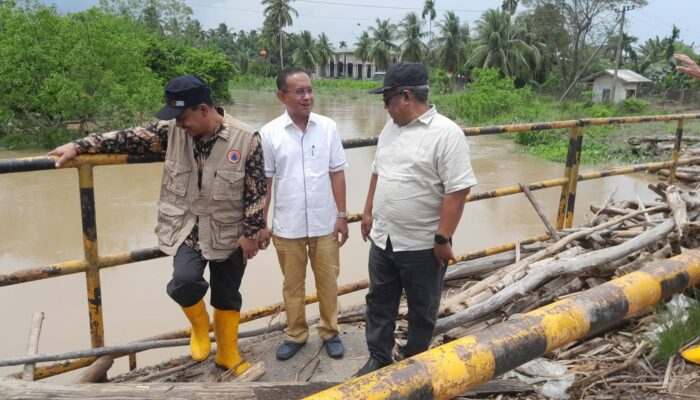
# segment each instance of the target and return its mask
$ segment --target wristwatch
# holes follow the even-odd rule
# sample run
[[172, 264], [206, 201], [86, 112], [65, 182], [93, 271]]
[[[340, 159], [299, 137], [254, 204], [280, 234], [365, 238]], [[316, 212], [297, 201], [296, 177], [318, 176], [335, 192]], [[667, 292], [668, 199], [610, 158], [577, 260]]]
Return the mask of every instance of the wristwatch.
[[436, 234], [434, 238], [435, 243], [442, 245], [446, 244], [449, 242], [449, 238], [447, 238], [444, 236], [440, 234]]
[[343, 218], [347, 219], [348, 217], [348, 213], [346, 212], [337, 212], [337, 218]]

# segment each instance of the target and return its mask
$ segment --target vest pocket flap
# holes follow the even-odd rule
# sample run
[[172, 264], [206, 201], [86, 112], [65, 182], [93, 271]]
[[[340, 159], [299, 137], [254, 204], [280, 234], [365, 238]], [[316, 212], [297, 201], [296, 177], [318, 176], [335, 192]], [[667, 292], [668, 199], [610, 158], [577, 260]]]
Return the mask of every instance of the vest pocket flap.
[[228, 225], [236, 223], [240, 221], [243, 213], [237, 212], [226, 212], [224, 213], [212, 213], [212, 217], [218, 224], [223, 225]]
[[220, 170], [216, 171], [216, 176], [221, 178], [233, 184], [233, 183], [244, 178], [244, 174], [243, 172], [224, 170]]
[[165, 165], [166, 169], [174, 174], [179, 174], [191, 171], [191, 167], [187, 165], [181, 164], [175, 162], [170, 160], [166, 160]]
[[175, 217], [183, 215], [185, 211], [168, 203], [160, 202], [158, 209], [159, 212], [167, 216]]

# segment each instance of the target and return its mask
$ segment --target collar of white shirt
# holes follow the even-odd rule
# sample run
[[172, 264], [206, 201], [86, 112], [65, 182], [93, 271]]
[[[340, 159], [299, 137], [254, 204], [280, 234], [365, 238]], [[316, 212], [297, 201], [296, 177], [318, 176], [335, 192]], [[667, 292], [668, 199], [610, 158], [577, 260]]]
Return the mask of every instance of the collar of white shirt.
[[[284, 120], [282, 125], [286, 128], [290, 126], [291, 125], [295, 125], [294, 121], [291, 118], [287, 110], [286, 109], [283, 115]], [[309, 124], [313, 123], [314, 125], [318, 125], [318, 121], [317, 114], [311, 112], [309, 116]], [[308, 124], [307, 126], [307, 131], [308, 129]]]

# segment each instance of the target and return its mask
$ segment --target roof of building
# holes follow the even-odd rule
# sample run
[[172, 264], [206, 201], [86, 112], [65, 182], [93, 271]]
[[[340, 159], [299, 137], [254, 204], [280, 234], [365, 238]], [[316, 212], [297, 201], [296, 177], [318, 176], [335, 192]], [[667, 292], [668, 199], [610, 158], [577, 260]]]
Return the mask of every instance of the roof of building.
[[[651, 80], [631, 70], [627, 69], [618, 69], [618, 79], [628, 83], [641, 83], [652, 82]], [[592, 74], [580, 80], [582, 82], [588, 82], [593, 81], [598, 78], [605, 75], [614, 76], [614, 69], [608, 69]]]

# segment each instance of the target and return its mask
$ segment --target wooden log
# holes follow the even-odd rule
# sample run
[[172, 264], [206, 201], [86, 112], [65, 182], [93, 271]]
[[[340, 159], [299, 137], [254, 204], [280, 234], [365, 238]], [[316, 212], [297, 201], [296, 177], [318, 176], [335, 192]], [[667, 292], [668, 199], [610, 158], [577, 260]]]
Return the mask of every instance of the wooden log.
[[[631, 137], [627, 140], [628, 144], [635, 146], [644, 143], [652, 143], [671, 142], [675, 142], [675, 136], [671, 135], [666, 136], [642, 137]], [[681, 141], [688, 142], [700, 142], [700, 137], [684, 136]]]
[[547, 218], [542, 211], [539, 204], [532, 194], [527, 185], [523, 185], [522, 183], [519, 183], [520, 188], [532, 205], [538, 215], [542, 221], [550, 236], [556, 240], [560, 240], [560, 237]]
[[[692, 182], [700, 180], [700, 175], [688, 173], [680, 172], [676, 172], [676, 177], [683, 180]], [[669, 177], [670, 175], [670, 170], [668, 169], [660, 169], [662, 170], [658, 170], [658, 174], [665, 177]]]
[[245, 382], [236, 383], [226, 382], [219, 383], [205, 382], [175, 383], [151, 383], [85, 384], [81, 385], [69, 384], [29, 382], [0, 378], [0, 392], [3, 398], [31, 400], [66, 399], [97, 399], [120, 400], [126, 399], [167, 400], [187, 400], [256, 399], [263, 400], [300, 399], [337, 385], [341, 382], [305, 382], [291, 383]]
[[73, 382], [74, 383], [79, 384], [94, 383], [102, 379], [113, 364], [114, 360], [110, 355], [105, 355], [100, 357], [91, 365], [82, 372]]
[[575, 240], [583, 238], [594, 232], [612, 227], [618, 225], [624, 221], [642, 214], [645, 212], [656, 212], [661, 208], [650, 208], [645, 210], [640, 210], [632, 212], [626, 215], [617, 217], [605, 223], [570, 234], [546, 248], [516, 263], [502, 269], [466, 290], [453, 296], [445, 301], [440, 310], [440, 314], [449, 314], [454, 313], [462, 309], [466, 301], [475, 294], [488, 289], [502, 279], [506, 275], [522, 270], [530, 264], [548, 257], [550, 257], [564, 249], [568, 244]]
[[671, 209], [671, 213], [676, 225], [676, 231], [678, 234], [679, 239], [682, 239], [684, 226], [688, 224], [689, 221], [685, 204], [681, 198], [678, 190], [676, 186], [672, 184], [666, 191], [668, 203]]
[[[458, 263], [448, 268], [444, 280], [447, 281], [476, 276], [489, 272], [513, 263], [515, 259], [515, 250], [511, 250], [506, 252]], [[533, 253], [531, 251], [526, 251], [525, 249], [521, 249], [521, 255]]]
[[[44, 317], [44, 312], [38, 312], [33, 314], [27, 348], [27, 355], [32, 356], [38, 354], [38, 347], [41, 329]], [[27, 363], [24, 367], [22, 377], [23, 380], [28, 381], [33, 381], [34, 377], [35, 363]]]
[[622, 257], [658, 241], [674, 229], [675, 225], [674, 221], [669, 219], [650, 230], [618, 246], [587, 253], [572, 259], [561, 260], [545, 268], [533, 269], [522, 279], [498, 292], [487, 301], [472, 306], [451, 316], [439, 319], [434, 334], [439, 334], [477, 318], [485, 315], [498, 309], [513, 299], [526, 293], [552, 278], [566, 274], [573, 276]]

